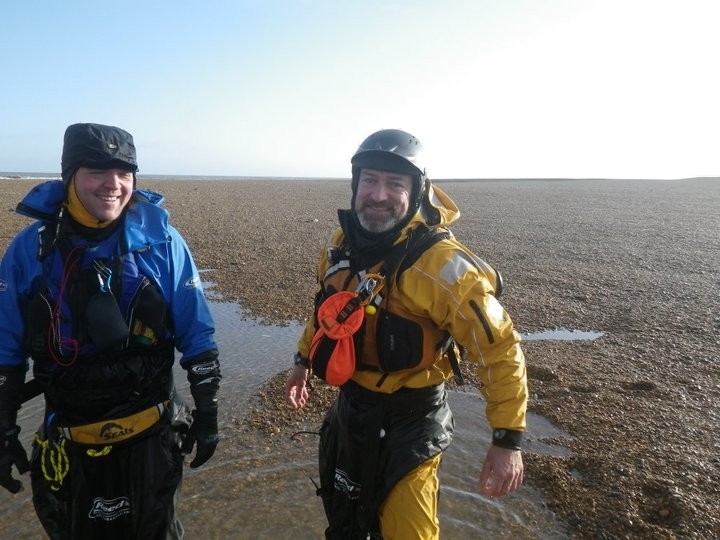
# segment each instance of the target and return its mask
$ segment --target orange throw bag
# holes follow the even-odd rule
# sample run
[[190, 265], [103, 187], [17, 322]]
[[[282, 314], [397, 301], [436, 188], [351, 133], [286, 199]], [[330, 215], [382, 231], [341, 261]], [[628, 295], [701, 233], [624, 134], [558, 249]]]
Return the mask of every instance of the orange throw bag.
[[332, 385], [339, 386], [348, 381], [352, 376], [355, 370], [355, 349], [353, 336], [360, 328], [364, 319], [364, 310], [361, 305], [361, 300], [358, 294], [348, 291], [340, 291], [327, 298], [319, 307], [317, 316], [319, 327], [312, 340], [309, 353], [311, 366], [315, 375]]

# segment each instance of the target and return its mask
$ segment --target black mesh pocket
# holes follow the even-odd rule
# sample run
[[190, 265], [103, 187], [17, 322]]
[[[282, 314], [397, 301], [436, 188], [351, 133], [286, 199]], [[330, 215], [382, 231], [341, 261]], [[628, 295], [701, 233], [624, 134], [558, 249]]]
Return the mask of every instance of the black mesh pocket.
[[423, 334], [421, 325], [382, 309], [379, 317], [377, 335], [377, 351], [380, 364], [383, 371], [390, 372], [413, 368], [421, 363], [423, 350]]
[[[168, 314], [167, 305], [162, 295], [156, 286], [146, 277], [144, 277], [138, 292], [131, 303], [132, 315], [132, 322], [131, 327], [133, 331], [137, 330], [134, 325], [137, 323], [142, 327], [146, 326], [151, 329], [155, 340], [161, 340], [166, 339], [170, 325]], [[136, 341], [142, 342], [144, 341], [136, 336]], [[153, 338], [146, 341], [152, 342]]]
[[113, 293], [98, 291], [88, 302], [85, 313], [85, 318], [88, 334], [95, 345], [101, 351], [106, 350], [125, 341], [129, 334], [129, 330], [121, 313]]

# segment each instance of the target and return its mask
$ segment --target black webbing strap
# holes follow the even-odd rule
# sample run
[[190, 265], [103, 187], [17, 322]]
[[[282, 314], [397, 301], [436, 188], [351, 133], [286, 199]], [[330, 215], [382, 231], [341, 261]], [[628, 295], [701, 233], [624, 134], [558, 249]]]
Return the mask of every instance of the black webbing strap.
[[[422, 226], [411, 232], [405, 243], [391, 251], [380, 271], [380, 275], [392, 277], [395, 272], [394, 279], [396, 283], [402, 273], [413, 265], [427, 249], [438, 242], [451, 237], [450, 231], [443, 229], [432, 229]], [[453, 339], [450, 335], [445, 345], [445, 349], [457, 383], [462, 386], [465, 382], [461, 370]], [[388, 294], [391, 284], [388, 279], [386, 294]]]

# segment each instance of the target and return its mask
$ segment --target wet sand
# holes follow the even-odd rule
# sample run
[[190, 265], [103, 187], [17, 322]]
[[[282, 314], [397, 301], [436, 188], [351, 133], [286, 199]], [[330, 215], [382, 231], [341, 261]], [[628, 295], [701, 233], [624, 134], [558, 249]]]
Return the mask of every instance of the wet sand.
[[[661, 181], [471, 181], [438, 183], [457, 202], [463, 214], [453, 229], [458, 238], [503, 273], [507, 288], [501, 299], [522, 334], [557, 329], [604, 332], [602, 338], [592, 341], [525, 341], [532, 411], [545, 416], [574, 439], [560, 443], [572, 449], [572, 456], [562, 457], [525, 452], [527, 484], [542, 490], [550, 509], [569, 527], [574, 538], [714, 538], [720, 528], [720, 445], [716, 433], [720, 423], [720, 316], [717, 309], [720, 292], [720, 182], [707, 180]], [[199, 265], [226, 300], [237, 302], [252, 315], [275, 323], [306, 319], [315, 289], [314, 263], [325, 238], [336, 224], [336, 209], [349, 204], [349, 183], [338, 181], [141, 181], [141, 185], [165, 194], [174, 225], [185, 235]], [[309, 410], [298, 413], [287, 410], [280, 400], [284, 374], [279, 374], [255, 397], [255, 406], [224, 427], [221, 455], [234, 451], [261, 452], [303, 426], [317, 422], [334, 393], [318, 384]], [[0, 248], [29, 220], [11, 212], [17, 202], [33, 185], [30, 181], [2, 180], [0, 186], [3, 216], [0, 226]], [[184, 488], [186, 498], [202, 498], [201, 482], [190, 474]], [[463, 368], [472, 380], [469, 365]]]

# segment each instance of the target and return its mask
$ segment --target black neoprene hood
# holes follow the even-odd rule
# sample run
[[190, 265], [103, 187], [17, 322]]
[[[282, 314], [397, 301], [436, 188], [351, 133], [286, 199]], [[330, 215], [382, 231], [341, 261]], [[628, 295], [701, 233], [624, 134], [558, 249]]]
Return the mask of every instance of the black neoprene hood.
[[61, 163], [63, 181], [67, 183], [79, 167], [108, 168], [119, 168], [128, 170], [134, 173], [138, 170], [136, 151], [132, 135], [119, 127], [90, 123], [79, 123], [68, 126], [65, 133]]

